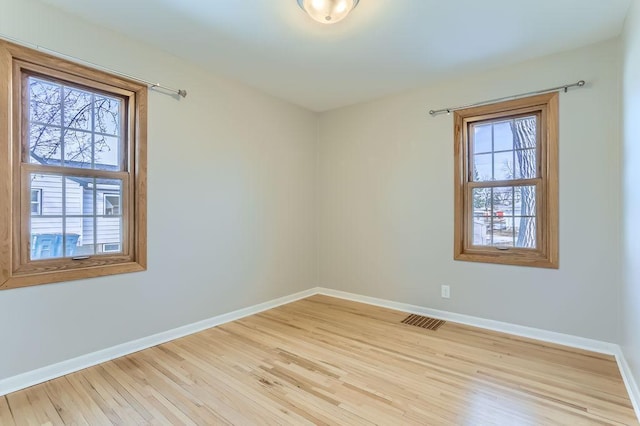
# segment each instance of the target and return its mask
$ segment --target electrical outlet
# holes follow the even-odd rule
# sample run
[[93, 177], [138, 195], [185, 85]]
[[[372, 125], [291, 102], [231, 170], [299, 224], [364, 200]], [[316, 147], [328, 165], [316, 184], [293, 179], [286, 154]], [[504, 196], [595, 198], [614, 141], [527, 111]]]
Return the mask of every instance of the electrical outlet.
[[448, 285], [442, 285], [441, 288], [441, 297], [447, 299], [451, 298], [450, 297], [450, 286]]

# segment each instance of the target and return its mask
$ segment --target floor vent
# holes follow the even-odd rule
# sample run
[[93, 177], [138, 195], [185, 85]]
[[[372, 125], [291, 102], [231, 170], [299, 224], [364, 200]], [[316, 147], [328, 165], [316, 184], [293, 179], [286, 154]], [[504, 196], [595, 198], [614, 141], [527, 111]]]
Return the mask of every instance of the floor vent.
[[411, 314], [401, 322], [405, 324], [412, 325], [431, 330], [435, 331], [436, 330], [445, 323], [445, 321], [419, 315]]

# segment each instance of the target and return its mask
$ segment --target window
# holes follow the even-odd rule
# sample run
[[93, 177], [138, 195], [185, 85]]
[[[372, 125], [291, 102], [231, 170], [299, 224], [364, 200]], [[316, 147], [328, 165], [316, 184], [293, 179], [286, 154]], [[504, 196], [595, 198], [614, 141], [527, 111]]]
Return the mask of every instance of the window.
[[42, 214], [42, 206], [41, 202], [42, 198], [42, 189], [38, 189], [32, 188], [31, 191], [30, 211], [32, 216], [38, 216]]
[[0, 99], [11, 101], [1, 108], [13, 115], [0, 114], [0, 151], [13, 153], [11, 157], [0, 157], [0, 181], [8, 184], [0, 186], [0, 235], [10, 236], [0, 242], [0, 289], [10, 288], [142, 270], [146, 269], [146, 86], [115, 76], [75, 64], [0, 40]]
[[489, 105], [455, 111], [455, 213], [454, 258], [458, 260], [558, 268], [558, 93], [553, 93]]
[[119, 252], [121, 251], [121, 247], [120, 243], [111, 243], [109, 244], [103, 244], [102, 251], [105, 253], [115, 252]]
[[105, 217], [106, 216], [116, 216], [120, 214], [120, 194], [104, 194], [103, 207]]

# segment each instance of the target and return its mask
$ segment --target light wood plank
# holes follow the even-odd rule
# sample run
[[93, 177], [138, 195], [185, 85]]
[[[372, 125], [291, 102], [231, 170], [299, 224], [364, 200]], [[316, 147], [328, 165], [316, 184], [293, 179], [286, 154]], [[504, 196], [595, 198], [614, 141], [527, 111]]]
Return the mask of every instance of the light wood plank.
[[0, 398], [0, 424], [20, 424], [341, 424], [358, 425], [381, 424], [505, 424], [638, 425], [614, 357], [447, 322], [435, 332], [400, 323], [406, 313], [323, 296], [315, 296], [124, 357]]
[[0, 399], [0, 425], [15, 426], [14, 420], [7, 398], [3, 395]]

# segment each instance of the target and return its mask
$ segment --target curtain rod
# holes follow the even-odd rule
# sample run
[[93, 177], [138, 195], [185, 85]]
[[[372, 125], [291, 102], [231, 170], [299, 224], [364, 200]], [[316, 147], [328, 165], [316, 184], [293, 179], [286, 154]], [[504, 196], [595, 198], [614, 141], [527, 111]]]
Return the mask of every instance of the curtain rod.
[[486, 105], [506, 100], [516, 99], [528, 96], [553, 92], [562, 91], [567, 92], [570, 87], [582, 87], [586, 84], [584, 80], [577, 81], [578, 82], [541, 90], [524, 93], [480, 102], [456, 107], [452, 107], [429, 111], [430, 116], [434, 116], [445, 113], [449, 114], [453, 111], [464, 109], [471, 107]]
[[0, 38], [20, 45], [42, 51], [58, 57], [72, 61], [83, 65], [87, 65], [91, 67], [146, 84], [150, 89], [154, 89], [158, 88], [176, 95], [183, 98], [187, 97], [187, 91], [183, 89], [176, 89], [157, 83], [156, 83], [120, 72], [85, 60], [69, 55], [57, 51], [35, 44], [16, 39], [0, 33]]

